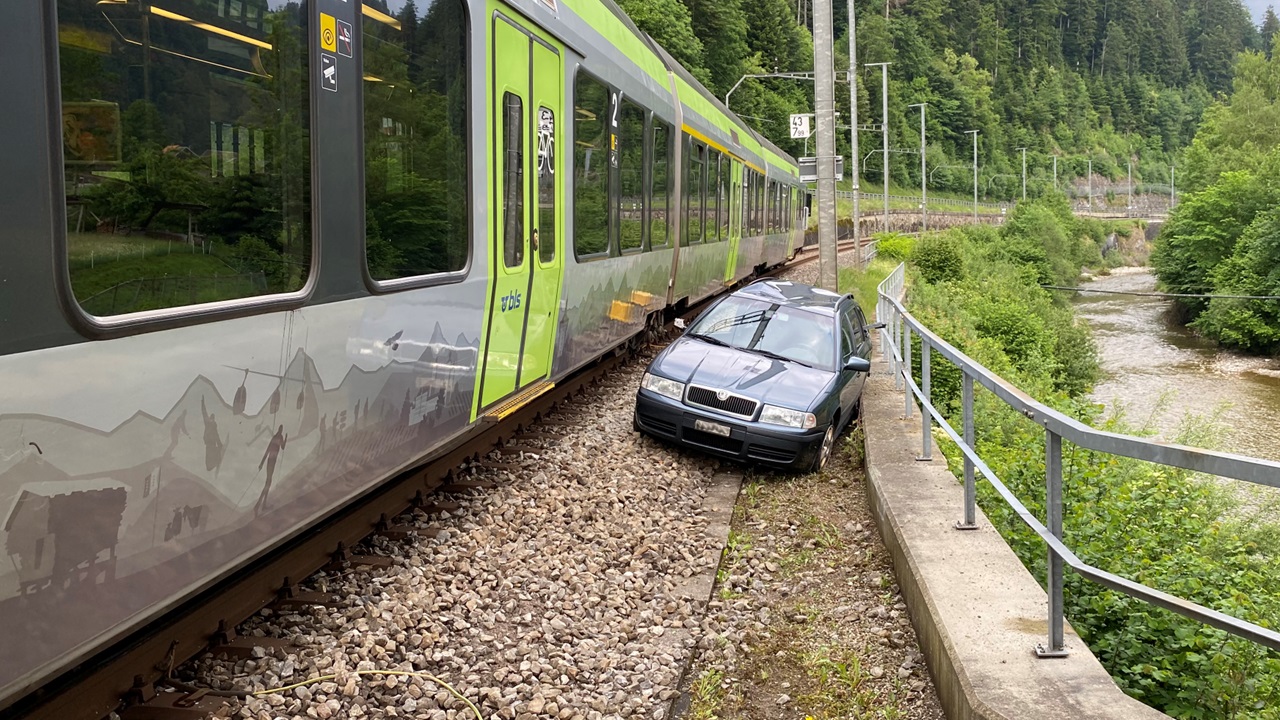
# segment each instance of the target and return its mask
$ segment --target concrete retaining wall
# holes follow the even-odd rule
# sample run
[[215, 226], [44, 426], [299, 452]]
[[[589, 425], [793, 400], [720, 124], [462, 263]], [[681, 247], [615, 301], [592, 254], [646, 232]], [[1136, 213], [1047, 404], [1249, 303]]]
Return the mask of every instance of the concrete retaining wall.
[[1067, 627], [1066, 644], [1071, 656], [1061, 659], [1038, 659], [1033, 652], [1037, 643], [1047, 642], [1047, 595], [979, 510], [977, 530], [961, 531], [953, 528], [963, 512], [963, 489], [935, 448], [933, 462], [919, 462], [921, 423], [917, 408], [911, 420], [903, 420], [904, 399], [883, 364], [878, 363], [866, 387], [863, 403], [869, 503], [894, 564], [896, 575], [945, 711], [952, 720], [972, 718], [1022, 720], [1101, 718], [1153, 720], [1167, 716], [1124, 694], [1071, 627]]

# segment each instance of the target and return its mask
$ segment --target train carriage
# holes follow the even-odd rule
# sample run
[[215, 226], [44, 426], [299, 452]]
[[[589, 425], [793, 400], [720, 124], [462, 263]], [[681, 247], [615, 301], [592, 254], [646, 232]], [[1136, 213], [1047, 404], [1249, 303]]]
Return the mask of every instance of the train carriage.
[[0, 258], [0, 505], [6, 561], [0, 570], [0, 709], [230, 575], [394, 475], [424, 462], [645, 329], [658, 318], [787, 259], [802, 233], [795, 163], [731, 115], [608, 0], [429, 0], [413, 15], [400, 0], [34, 0], [5, 6], [7, 71], [0, 82], [9, 109], [0, 115]]

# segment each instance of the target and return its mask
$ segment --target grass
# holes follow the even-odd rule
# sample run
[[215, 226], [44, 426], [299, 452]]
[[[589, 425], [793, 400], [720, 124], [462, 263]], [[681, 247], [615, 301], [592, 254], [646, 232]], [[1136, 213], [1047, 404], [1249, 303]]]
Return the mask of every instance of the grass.
[[688, 717], [692, 720], [718, 720], [718, 713], [724, 694], [722, 686], [723, 676], [719, 671], [710, 670], [700, 675], [694, 682], [691, 689], [691, 702]]
[[[717, 572], [717, 583], [719, 587], [719, 597], [724, 600], [734, 599], [738, 595], [727, 582], [730, 576], [750, 550], [752, 546], [750, 537], [736, 530], [730, 530], [727, 547], [723, 550], [720, 566]], [[739, 508], [735, 508], [735, 515], [740, 517], [741, 513]]]
[[[971, 192], [963, 193], [936, 191], [931, 186], [928, 190], [929, 209], [940, 211], [971, 211], [973, 199]], [[917, 185], [903, 186], [891, 183], [889, 188], [890, 202], [890, 209], [918, 209], [919, 200], [902, 200], [891, 197], [896, 195], [911, 198], [919, 198], [921, 188]], [[982, 203], [999, 203], [1012, 206], [1012, 202], [994, 198], [980, 197], [979, 214], [1000, 214], [1000, 207], [988, 207]], [[861, 192], [878, 195], [882, 192], [882, 185], [878, 182], [868, 182], [864, 179]], [[862, 205], [864, 212], [877, 212], [882, 206], [882, 200], [868, 200], [864, 198]], [[837, 214], [843, 217], [851, 216], [852, 208], [852, 200], [843, 200], [837, 206]], [[837, 183], [837, 190], [841, 192], [851, 192], [851, 181], [847, 177], [845, 181]]]
[[[720, 598], [743, 604], [752, 617], [739, 615], [700, 652], [687, 679], [690, 708], [684, 717], [700, 720], [773, 720], [777, 717], [816, 720], [892, 720], [910, 717], [931, 720], [942, 717], [923, 665], [916, 665], [906, 680], [897, 675], [911, 651], [882, 639], [877, 624], [903, 630], [912, 646], [911, 630], [895, 612], [893, 619], [873, 620], [849, 608], [894, 607], [901, 599], [892, 589], [894, 580], [887, 558], [876, 537], [861, 530], [871, 520], [862, 498], [857, 497], [860, 475], [847, 442], [828, 473], [788, 476], [751, 472], [736, 503], [731, 530], [718, 573]], [[752, 590], [725, 592], [727, 577], [745, 575]], [[880, 574], [880, 584], [867, 583], [868, 573]]]
[[877, 286], [898, 266], [898, 262], [884, 258], [876, 257], [865, 270], [860, 271], [853, 268], [845, 268], [840, 271], [839, 282], [840, 291], [852, 291], [856, 299], [868, 317], [868, 321], [873, 321], [872, 315], [877, 302]]
[[802, 522], [802, 536], [808, 540], [813, 540], [817, 547], [824, 548], [832, 548], [838, 546], [840, 539], [839, 531], [833, 524], [826, 522], [811, 513]]

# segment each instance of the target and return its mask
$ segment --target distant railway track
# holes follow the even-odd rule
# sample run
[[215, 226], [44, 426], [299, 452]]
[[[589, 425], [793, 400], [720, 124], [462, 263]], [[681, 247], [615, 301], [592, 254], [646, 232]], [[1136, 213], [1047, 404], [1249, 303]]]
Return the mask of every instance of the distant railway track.
[[[386, 559], [351, 552], [374, 534], [397, 538], [420, 531], [395, 523], [395, 518], [413, 509], [441, 510], [432, 496], [438, 491], [456, 491], [468, 486], [455, 482], [456, 470], [466, 462], [480, 462], [493, 451], [511, 446], [541, 419], [563, 403], [589, 390], [647, 346], [650, 339], [670, 329], [676, 315], [669, 316], [666, 324], [631, 338], [580, 371], [499, 420], [478, 426], [469, 434], [444, 447], [425, 463], [381, 484], [242, 567], [213, 582], [198, 595], [79, 666], [34, 691], [3, 713], [3, 717], [24, 717], [39, 720], [99, 720], [114, 711], [126, 718], [202, 717], [220, 704], [219, 694], [206, 691], [166, 693], [156, 692], [176, 666], [205, 651], [246, 654], [269, 639], [237, 637], [235, 628], [265, 607], [324, 601], [298, 591], [298, 583], [326, 566], [382, 564]], [[818, 260], [818, 248], [814, 245], [800, 248], [790, 260], [760, 274], [769, 277]], [[677, 313], [690, 319], [720, 295], [716, 295]], [[853, 248], [851, 240], [839, 243], [840, 252]]]

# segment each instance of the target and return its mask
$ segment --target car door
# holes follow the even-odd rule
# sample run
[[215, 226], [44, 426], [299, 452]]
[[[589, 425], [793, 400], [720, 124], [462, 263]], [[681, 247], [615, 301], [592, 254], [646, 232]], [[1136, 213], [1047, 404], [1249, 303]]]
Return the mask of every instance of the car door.
[[861, 314], [853, 303], [845, 303], [840, 307], [839, 318], [841, 339], [840, 374], [840, 406], [846, 410], [844, 416], [847, 421], [853, 415], [847, 411], [856, 406], [865, 384], [866, 374], [852, 371], [843, 368], [852, 357], [869, 357], [870, 347], [863, 324], [860, 320]]

